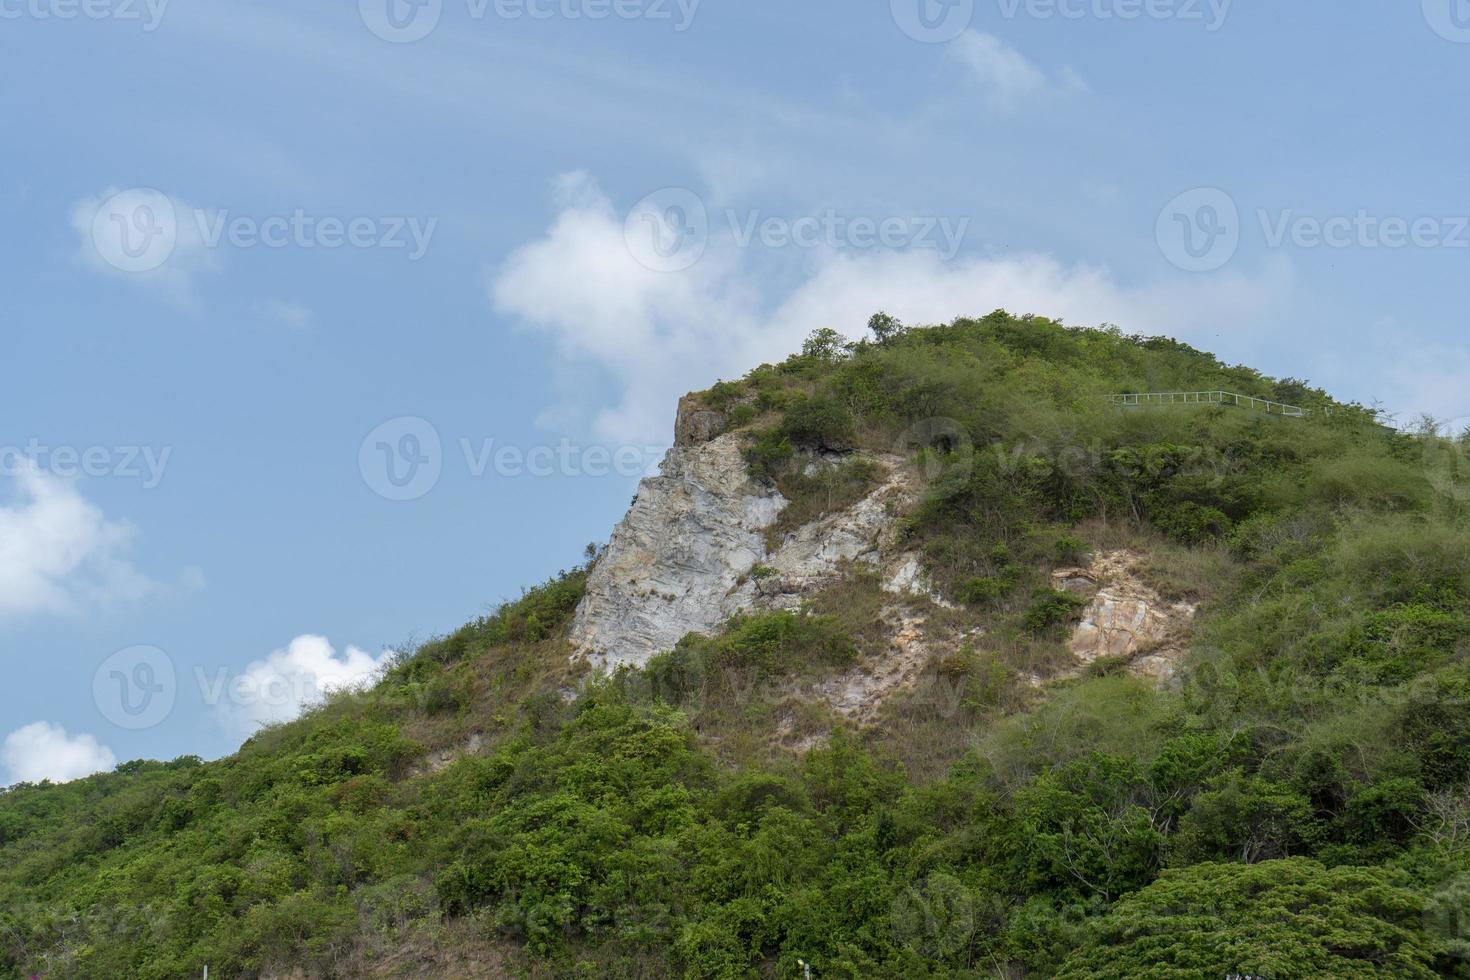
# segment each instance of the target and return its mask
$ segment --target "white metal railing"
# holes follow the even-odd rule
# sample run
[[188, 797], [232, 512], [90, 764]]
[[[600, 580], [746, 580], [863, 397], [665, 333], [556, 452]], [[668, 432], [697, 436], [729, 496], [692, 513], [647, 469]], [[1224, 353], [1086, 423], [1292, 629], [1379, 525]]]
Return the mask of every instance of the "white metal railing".
[[1120, 394], [1111, 396], [1112, 404], [1122, 406], [1184, 405], [1207, 404], [1234, 405], [1271, 414], [1301, 418], [1310, 416], [1310, 410], [1265, 399], [1222, 391], [1197, 391], [1193, 392], [1165, 392]]

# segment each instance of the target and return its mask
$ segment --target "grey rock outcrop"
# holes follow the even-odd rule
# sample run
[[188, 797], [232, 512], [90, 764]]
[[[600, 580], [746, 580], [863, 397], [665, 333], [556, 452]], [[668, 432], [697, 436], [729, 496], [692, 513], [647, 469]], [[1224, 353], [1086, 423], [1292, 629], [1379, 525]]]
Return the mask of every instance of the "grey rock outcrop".
[[690, 633], [713, 633], [735, 614], [760, 609], [792, 609], [840, 575], [849, 562], [862, 562], [879, 569], [889, 590], [927, 594], [928, 588], [915, 556], [900, 551], [894, 522], [915, 498], [911, 475], [900, 457], [877, 457], [885, 474], [874, 491], [853, 505], [795, 529], [772, 549], [766, 536], [788, 501], [778, 492], [751, 479], [740, 450], [740, 435], [731, 432], [703, 442], [688, 440], [671, 448], [658, 476], [644, 481], [630, 510], [589, 577], [586, 594], [575, 614], [571, 637], [580, 654], [598, 669], [643, 665]]
[[572, 640], [596, 667], [640, 666], [656, 653], [670, 649], [687, 633], [709, 630], [722, 619], [725, 598], [765, 555], [764, 531], [775, 522], [786, 500], [777, 493], [758, 485], [748, 476], [736, 436], [728, 435], [698, 446], [675, 446], [664, 459], [659, 476], [643, 480], [633, 504], [589, 578], [586, 595], [575, 612]]

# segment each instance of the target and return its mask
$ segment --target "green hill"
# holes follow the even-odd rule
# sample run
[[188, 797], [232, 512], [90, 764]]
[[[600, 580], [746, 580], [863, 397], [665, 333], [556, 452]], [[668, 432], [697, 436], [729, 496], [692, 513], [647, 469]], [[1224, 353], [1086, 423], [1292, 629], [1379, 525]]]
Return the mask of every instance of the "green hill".
[[[875, 339], [854, 344], [819, 331], [800, 353], [693, 399], [741, 436], [749, 470], [790, 500], [781, 524], [795, 527], [864, 496], [872, 453], [907, 454], [924, 480], [918, 504], [891, 517], [942, 599], [946, 627], [967, 638], [859, 724], [790, 695], [873, 657], [873, 585], [861, 569], [794, 612], [750, 612], [717, 636], [690, 637], [640, 670], [591, 676], [566, 637], [590, 569], [579, 566], [450, 635], [403, 654], [374, 690], [337, 694], [296, 722], [263, 731], [223, 761], [134, 762], [68, 785], [21, 785], [0, 793], [0, 976], [107, 978], [256, 977], [800, 977], [807, 963], [814, 978], [1143, 977], [1470, 977], [1470, 474], [1463, 442], [1387, 428], [1375, 414], [1294, 380], [1278, 381], [1175, 342], [998, 313], [917, 330], [875, 316]], [[1066, 645], [1082, 604], [1051, 573], [1116, 548], [1143, 555], [1150, 588], [1198, 609], [1183, 658], [1162, 686], [1107, 656], [1078, 667]], [[1309, 409], [1296, 419], [1225, 405], [1117, 408], [1117, 393], [1224, 390]], [[799, 745], [777, 723], [797, 709]]]

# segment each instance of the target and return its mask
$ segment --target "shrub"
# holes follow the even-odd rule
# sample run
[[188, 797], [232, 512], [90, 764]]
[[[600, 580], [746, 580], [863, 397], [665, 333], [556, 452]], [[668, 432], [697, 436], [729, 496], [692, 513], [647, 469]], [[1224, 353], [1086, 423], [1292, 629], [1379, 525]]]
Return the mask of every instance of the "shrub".
[[733, 407], [727, 414], [728, 426], [733, 429], [739, 429], [753, 422], [760, 414], [759, 408], [753, 404], [743, 403]]
[[997, 576], [972, 577], [963, 583], [956, 591], [956, 596], [961, 602], [972, 605], [979, 605], [995, 601], [1009, 594], [1016, 585], [1014, 578]]
[[785, 468], [795, 454], [795, 450], [790, 439], [778, 429], [772, 429], [758, 434], [744, 447], [743, 454], [749, 471], [756, 479], [774, 480]]
[[1062, 625], [1075, 621], [1089, 601], [1065, 590], [1043, 589], [1034, 594], [1033, 598], [1023, 617], [1024, 626], [1033, 633], [1042, 634]]
[[1231, 519], [1218, 508], [1201, 505], [1189, 500], [1150, 512], [1151, 520], [1164, 534], [1184, 544], [1195, 545], [1219, 539], [1228, 534], [1232, 527]]
[[770, 614], [738, 617], [732, 621], [726, 633], [712, 642], [707, 651], [709, 665], [713, 668], [751, 669], [761, 676], [789, 674], [804, 667], [840, 667], [850, 665], [857, 657], [856, 646], [835, 618], [790, 612], [779, 612]]
[[811, 449], [841, 451], [850, 448], [854, 433], [854, 419], [852, 413], [838, 402], [823, 395], [802, 400], [788, 410], [781, 427], [781, 434], [795, 445]]

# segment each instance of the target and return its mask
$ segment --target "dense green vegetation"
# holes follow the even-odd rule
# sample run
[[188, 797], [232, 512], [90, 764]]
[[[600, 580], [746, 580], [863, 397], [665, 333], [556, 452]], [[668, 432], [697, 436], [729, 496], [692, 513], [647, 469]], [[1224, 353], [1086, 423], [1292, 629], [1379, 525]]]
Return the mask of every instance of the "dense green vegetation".
[[[703, 394], [744, 435], [751, 472], [782, 485], [807, 521], [869, 485], [860, 461], [812, 472], [810, 461], [863, 450], [912, 456], [926, 481], [922, 502], [901, 524], [961, 621], [988, 629], [931, 669], [957, 696], [945, 710], [911, 699], [888, 706], [883, 724], [856, 730], [814, 715], [826, 738], [797, 753], [761, 739], [782, 681], [840, 672], [866, 654], [874, 588], [857, 577], [800, 613], [742, 616], [720, 637], [691, 637], [641, 671], [597, 680], [578, 675], [563, 637], [587, 570], [572, 570], [497, 612], [405, 655], [374, 691], [339, 694], [297, 722], [264, 731], [224, 761], [139, 762], [69, 785], [14, 786], [0, 797], [0, 975], [63, 977], [263, 976], [796, 977], [807, 962], [814, 977], [1470, 977], [1470, 481], [1463, 443], [1396, 429], [1297, 380], [1275, 381], [1175, 342], [999, 314], [920, 330], [875, 317], [872, 342], [816, 334], [801, 354]], [[1193, 649], [1177, 686], [1163, 692], [1109, 665], [1038, 691], [1023, 678], [1055, 667], [1076, 600], [1051, 588], [1049, 571], [1099, 547], [1143, 549], [1158, 588], [1202, 605]], [[1280, 399], [1315, 410], [1309, 419], [1269, 417], [1230, 407], [1116, 410], [1105, 396], [1123, 391], [1209, 389]]]

